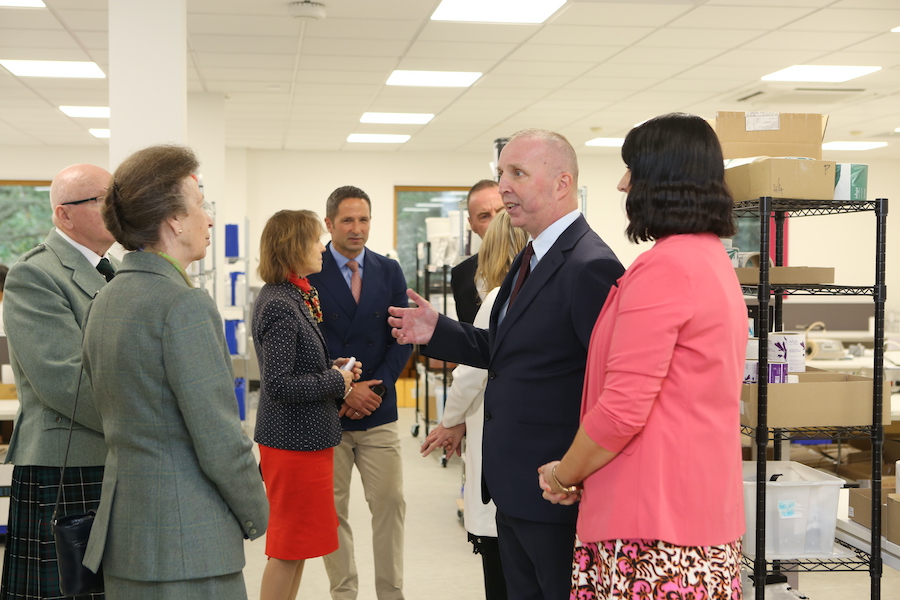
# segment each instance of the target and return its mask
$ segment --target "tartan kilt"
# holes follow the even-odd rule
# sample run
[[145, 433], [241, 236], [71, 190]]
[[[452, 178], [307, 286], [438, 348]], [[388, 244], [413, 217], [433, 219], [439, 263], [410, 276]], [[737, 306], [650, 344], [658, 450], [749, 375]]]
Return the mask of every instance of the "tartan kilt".
[[[0, 600], [25, 600], [68, 599], [60, 591], [55, 546], [50, 524], [55, 504], [60, 478], [60, 467], [26, 466], [15, 466], [13, 471], [7, 539], [0, 582]], [[66, 467], [60, 509], [61, 516], [96, 510], [99, 506], [104, 466], [88, 467]], [[103, 600], [104, 593], [78, 596], [82, 599]]]

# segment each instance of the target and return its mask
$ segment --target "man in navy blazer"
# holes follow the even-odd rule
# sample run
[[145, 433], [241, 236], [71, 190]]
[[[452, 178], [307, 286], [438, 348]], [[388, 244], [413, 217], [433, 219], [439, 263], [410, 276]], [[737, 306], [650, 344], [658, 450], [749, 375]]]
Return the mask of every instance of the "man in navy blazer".
[[[499, 155], [500, 191], [512, 223], [529, 233], [534, 254], [525, 269], [521, 269], [526, 248], [513, 263], [494, 304], [489, 331], [447, 319], [411, 290], [407, 293], [420, 307], [415, 309], [392, 309], [389, 321], [399, 342], [426, 344], [424, 354], [489, 370], [484, 403], [483, 492], [496, 503], [499, 544], [509, 599], [568, 600], [569, 596], [577, 506], [561, 507], [543, 501], [536, 476], [542, 460], [567, 449], [577, 431], [587, 350], [592, 329], [609, 290], [625, 271], [611, 249], [593, 232], [577, 209], [577, 161], [574, 150], [564, 136], [544, 130], [526, 130], [514, 134]], [[510, 297], [520, 278], [523, 282], [512, 303]]]
[[[475, 278], [478, 265], [478, 254], [476, 253], [459, 263], [451, 269], [451, 284], [458, 321], [473, 323], [486, 291], [479, 291]], [[498, 189], [498, 183], [492, 180], [484, 179], [472, 186], [467, 195], [467, 205], [468, 219], [472, 232], [482, 239], [494, 216], [505, 208]]]
[[[339, 550], [323, 558], [330, 581], [332, 598], [336, 600], [355, 600], [358, 593], [358, 577], [354, 558], [352, 533], [348, 520], [351, 473], [354, 463], [359, 471], [372, 516], [376, 592], [378, 600], [402, 600], [403, 546], [405, 507], [402, 490], [402, 473], [395, 384], [411, 353], [410, 347], [396, 343], [386, 320], [389, 306], [407, 306], [406, 282], [399, 264], [366, 248], [371, 218], [371, 202], [364, 190], [351, 186], [343, 186], [332, 192], [327, 201], [325, 224], [332, 238], [323, 255], [323, 271], [308, 278], [318, 291], [323, 317], [320, 327], [327, 341], [330, 357], [353, 356], [364, 365], [361, 380], [355, 383], [341, 406], [342, 442], [335, 450], [334, 480], [336, 505], [339, 521]], [[371, 388], [380, 384], [386, 389], [382, 397]]]

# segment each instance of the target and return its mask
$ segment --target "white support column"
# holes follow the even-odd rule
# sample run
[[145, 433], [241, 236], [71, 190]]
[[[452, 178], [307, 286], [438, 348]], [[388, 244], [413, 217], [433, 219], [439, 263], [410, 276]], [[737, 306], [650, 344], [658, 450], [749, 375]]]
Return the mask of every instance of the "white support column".
[[110, 124], [109, 164], [111, 172], [126, 157], [135, 151], [150, 145], [161, 143], [185, 143], [187, 129], [187, 73], [186, 0], [155, 0], [151, 2], [135, 2], [131, 0], [109, 0], [109, 80]]

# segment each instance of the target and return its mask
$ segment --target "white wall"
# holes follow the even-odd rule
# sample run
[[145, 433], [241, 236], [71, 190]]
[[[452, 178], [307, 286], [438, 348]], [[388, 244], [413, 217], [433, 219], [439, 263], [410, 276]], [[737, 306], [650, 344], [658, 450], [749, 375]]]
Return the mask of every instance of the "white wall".
[[[224, 198], [210, 198], [217, 205], [217, 235], [224, 240], [224, 223], [242, 223], [246, 214], [250, 219], [251, 282], [258, 282], [255, 273], [259, 235], [267, 218], [281, 208], [311, 209], [324, 218], [324, 204], [329, 193], [340, 185], [355, 185], [365, 190], [373, 200], [373, 222], [369, 246], [380, 253], [394, 246], [394, 185], [466, 186], [489, 176], [490, 145], [486, 142], [484, 154], [353, 152], [342, 153], [229, 149], [226, 154], [226, 182]], [[874, 277], [874, 216], [870, 213], [798, 218], [789, 220], [789, 260], [792, 265], [835, 266], [837, 284], [871, 285]], [[624, 198], [615, 188], [624, 168], [617, 151], [580, 156], [580, 184], [588, 188], [587, 219], [627, 266], [648, 245], [636, 246], [625, 240]], [[0, 179], [51, 179], [56, 172], [74, 162], [92, 162], [104, 167], [107, 162], [106, 147], [75, 148], [13, 147], [0, 146]], [[869, 169], [869, 198], [887, 197], [900, 207], [900, 163], [868, 159]], [[900, 236], [890, 233], [900, 228], [897, 209], [888, 219], [887, 274], [889, 309], [900, 310]], [[848, 162], [862, 160], [852, 154], [825, 158]], [[810, 301], [810, 297], [798, 297], [797, 301]], [[220, 255], [224, 244], [217, 245]]]

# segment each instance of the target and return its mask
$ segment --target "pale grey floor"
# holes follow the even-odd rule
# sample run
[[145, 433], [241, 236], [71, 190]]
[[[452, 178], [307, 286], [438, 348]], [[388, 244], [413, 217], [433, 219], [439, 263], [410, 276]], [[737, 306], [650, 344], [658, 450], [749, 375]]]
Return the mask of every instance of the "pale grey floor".
[[[454, 458], [444, 469], [434, 457], [422, 458], [417, 450], [425, 434], [423, 425], [418, 438], [411, 437], [410, 427], [415, 421], [415, 409], [400, 408], [400, 430], [404, 464], [404, 487], [407, 504], [405, 574], [405, 595], [408, 600], [476, 600], [484, 597], [480, 557], [473, 555], [464, 530], [457, 516], [456, 501], [460, 496], [462, 470], [459, 460]], [[858, 600], [869, 598], [870, 580], [867, 572], [855, 573], [805, 573], [800, 575], [799, 589], [812, 600]], [[351, 496], [351, 522], [354, 526], [357, 560], [361, 581], [359, 600], [374, 600], [371, 536], [368, 511], [359, 478], [355, 472]], [[329, 600], [328, 581], [320, 558], [308, 562], [297, 598]], [[262, 571], [265, 565], [264, 543], [262, 539], [246, 545], [248, 564], [245, 571], [249, 600], [258, 600]], [[882, 599], [889, 600], [900, 599], [900, 572], [885, 566], [882, 584]], [[748, 593], [745, 597], [752, 600], [752, 594]]]
[[[425, 434], [423, 426], [418, 438], [411, 437], [410, 428], [415, 421], [415, 411], [410, 408], [400, 408], [400, 428], [404, 467], [404, 488], [407, 504], [405, 562], [405, 591], [407, 600], [476, 600], [484, 597], [480, 557], [473, 555], [464, 530], [457, 516], [456, 499], [460, 497], [462, 469], [458, 459], [452, 460], [445, 469], [435, 457], [422, 458], [417, 451]], [[805, 573], [800, 575], [799, 589], [811, 600], [861, 600], [869, 597], [870, 581], [868, 572], [850, 573]], [[359, 600], [374, 600], [371, 534], [368, 512], [359, 478], [354, 472], [351, 496], [351, 519], [356, 539], [356, 553], [361, 582]], [[261, 578], [266, 563], [264, 538], [246, 543], [247, 565], [244, 572], [249, 600], [258, 600]], [[308, 560], [298, 596], [301, 600], [329, 600], [328, 582], [321, 559]], [[900, 599], [900, 572], [885, 566], [882, 584], [882, 599], [889, 600]], [[744, 598], [753, 599], [752, 593], [747, 593]], [[252, 410], [248, 422], [253, 423]]]

